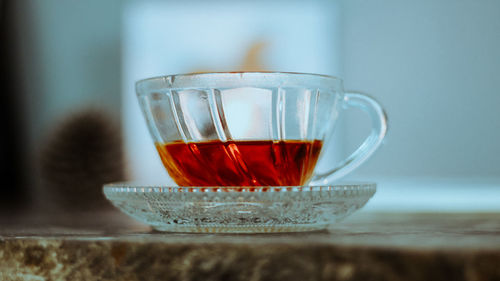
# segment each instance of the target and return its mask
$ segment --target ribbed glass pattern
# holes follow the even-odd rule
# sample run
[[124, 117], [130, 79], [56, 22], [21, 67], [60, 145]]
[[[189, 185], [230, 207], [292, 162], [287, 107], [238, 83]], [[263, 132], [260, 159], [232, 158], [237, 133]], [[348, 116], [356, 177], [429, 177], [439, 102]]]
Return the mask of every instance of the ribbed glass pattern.
[[[151, 134], [170, 176], [180, 185], [252, 185], [256, 186], [269, 185], [303, 185], [310, 179], [321, 148], [317, 150], [312, 149], [312, 142], [322, 143], [331, 132], [338, 114], [339, 106], [343, 94], [341, 81], [334, 78], [317, 75], [278, 73], [217, 73], [173, 76], [155, 78], [138, 82], [137, 89], [139, 100]], [[179, 143], [189, 144], [190, 156], [182, 155], [185, 159], [191, 159], [192, 164], [175, 163], [176, 157], [171, 148]], [[271, 176], [258, 168], [257, 160], [262, 161], [262, 165], [270, 170], [274, 169], [276, 178], [283, 177], [285, 173], [281, 172], [284, 168], [295, 169], [297, 176], [289, 180], [271, 180]], [[191, 174], [198, 173], [201, 179], [208, 172], [213, 178], [222, 177], [242, 177], [242, 180], [228, 180], [198, 181], [184, 178], [187, 170]], [[257, 151], [268, 156], [256, 155], [247, 152], [249, 142], [254, 142]], [[206, 148], [210, 142], [223, 145], [208, 151]], [[286, 144], [291, 141], [296, 144], [302, 140], [305, 144], [301, 147]], [[220, 163], [224, 171], [214, 170], [212, 166]], [[298, 167], [287, 167], [293, 160]], [[301, 161], [290, 158], [303, 157]], [[198, 167], [205, 167], [205, 171], [200, 171]]]

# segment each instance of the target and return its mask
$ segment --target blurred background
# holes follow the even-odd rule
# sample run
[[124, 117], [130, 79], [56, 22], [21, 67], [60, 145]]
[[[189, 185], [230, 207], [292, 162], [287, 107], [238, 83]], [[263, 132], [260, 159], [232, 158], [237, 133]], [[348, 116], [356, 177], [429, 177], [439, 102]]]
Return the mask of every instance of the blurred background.
[[[320, 73], [342, 77], [346, 89], [370, 94], [382, 103], [389, 117], [389, 132], [383, 146], [363, 166], [347, 177], [347, 181], [376, 181], [380, 188], [364, 210], [433, 211], [500, 211], [500, 144], [500, 92], [497, 81], [500, 76], [500, 2], [495, 0], [398, 1], [394, 0], [366, 1], [361, 0], [339, 1], [184, 1], [92, 0], [73, 2], [58, 0], [0, 0], [0, 66], [3, 97], [1, 115], [4, 122], [0, 148], [2, 177], [6, 183], [0, 197], [0, 206], [8, 215], [14, 210], [86, 209], [91, 201], [94, 208], [106, 208], [106, 202], [97, 200], [103, 183], [122, 180], [168, 182], [168, 177], [157, 156], [137, 105], [134, 83], [140, 79], [167, 74], [204, 71], [270, 70]], [[369, 132], [369, 119], [361, 111], [347, 112], [337, 128], [335, 137], [319, 169], [325, 169], [354, 150]]]

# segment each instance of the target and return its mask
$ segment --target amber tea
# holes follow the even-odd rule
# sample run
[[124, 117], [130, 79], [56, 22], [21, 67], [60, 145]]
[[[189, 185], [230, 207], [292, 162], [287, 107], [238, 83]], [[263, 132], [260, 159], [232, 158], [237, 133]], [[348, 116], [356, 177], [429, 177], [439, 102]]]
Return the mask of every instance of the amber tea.
[[231, 141], [223, 142], [218, 140], [216, 141], [184, 143], [184, 142], [156, 143], [156, 147], [164, 165], [174, 181], [181, 186], [295, 186], [305, 184], [311, 177], [322, 146], [322, 141], [318, 140], [306, 141], [291, 140], [281, 141], [264, 140], [252, 141]]

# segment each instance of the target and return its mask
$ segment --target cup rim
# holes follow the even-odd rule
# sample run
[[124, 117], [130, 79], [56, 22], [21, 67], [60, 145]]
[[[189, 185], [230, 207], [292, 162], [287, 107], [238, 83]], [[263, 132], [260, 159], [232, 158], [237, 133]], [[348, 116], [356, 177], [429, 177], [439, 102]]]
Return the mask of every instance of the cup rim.
[[184, 84], [192, 83], [193, 88], [200, 84], [208, 78], [213, 80], [220, 79], [232, 80], [237, 79], [260, 79], [265, 78], [278, 80], [291, 77], [312, 80], [316, 81], [321, 84], [331, 82], [335, 84], [342, 84], [343, 82], [341, 78], [335, 76], [315, 73], [297, 72], [273, 71], [229, 71], [225, 72], [198, 72], [156, 76], [139, 80], [135, 83], [136, 89], [138, 89], [145, 85], [161, 83], [162, 87], [169, 88], [184, 88]]
[[316, 77], [320, 77], [342, 81], [343, 80], [336, 76], [317, 73], [299, 72], [275, 71], [215, 71], [213, 72], [200, 72], [182, 73], [163, 75], [155, 76], [138, 80], [136, 83], [137, 84], [144, 82], [149, 81], [160, 79], [164, 79], [168, 77], [192, 77], [210, 75], [234, 75], [255, 74], [284, 75], [290, 75], [295, 76], [295, 75]]

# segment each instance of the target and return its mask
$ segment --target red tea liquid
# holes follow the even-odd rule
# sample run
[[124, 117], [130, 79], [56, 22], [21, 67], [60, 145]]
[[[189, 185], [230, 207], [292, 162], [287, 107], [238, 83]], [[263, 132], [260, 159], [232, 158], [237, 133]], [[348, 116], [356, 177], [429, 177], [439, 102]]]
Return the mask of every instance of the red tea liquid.
[[215, 141], [192, 143], [177, 142], [165, 143], [157, 143], [156, 147], [166, 169], [175, 182], [181, 186], [293, 186], [305, 184], [312, 174], [322, 146], [322, 141], [317, 140], [309, 141], [296, 141], [292, 140], [280, 141], [262, 140], [264, 141], [231, 141], [225, 142]]

